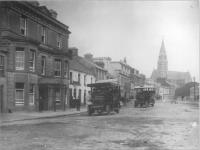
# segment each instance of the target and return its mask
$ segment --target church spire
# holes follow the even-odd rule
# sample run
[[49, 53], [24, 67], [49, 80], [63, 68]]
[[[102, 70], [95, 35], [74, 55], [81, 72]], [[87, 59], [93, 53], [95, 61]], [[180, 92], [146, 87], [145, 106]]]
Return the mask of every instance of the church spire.
[[157, 67], [157, 69], [159, 73], [159, 77], [162, 78], [167, 78], [168, 64], [166, 52], [164, 41], [163, 39], [162, 41], [160, 50], [159, 57]]

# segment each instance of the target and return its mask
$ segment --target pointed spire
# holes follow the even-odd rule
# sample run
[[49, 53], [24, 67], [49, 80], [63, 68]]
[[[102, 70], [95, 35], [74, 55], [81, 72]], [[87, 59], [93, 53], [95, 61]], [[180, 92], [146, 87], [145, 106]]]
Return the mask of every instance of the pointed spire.
[[162, 42], [160, 50], [160, 54], [158, 55], [165, 55], [166, 57], [166, 51], [164, 41], [163, 39]]

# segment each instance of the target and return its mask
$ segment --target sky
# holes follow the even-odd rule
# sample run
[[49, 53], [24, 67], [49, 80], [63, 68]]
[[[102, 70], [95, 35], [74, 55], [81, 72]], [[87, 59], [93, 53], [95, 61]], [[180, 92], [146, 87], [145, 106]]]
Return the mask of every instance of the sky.
[[40, 1], [40, 5], [45, 5], [50, 9], [56, 10], [58, 14], [58, 20], [69, 26], [71, 32], [69, 40], [69, 47], [77, 47], [79, 50], [79, 55], [82, 56], [86, 53], [92, 53], [94, 57], [111, 57], [113, 61], [123, 60], [126, 56], [127, 63], [131, 66], [137, 69], [142, 73], [146, 75], [147, 78], [151, 76], [152, 71], [157, 68], [157, 63], [162, 40], [164, 40], [168, 61], [168, 70], [175, 71], [182, 71], [184, 72], [189, 71], [192, 77], [195, 77], [198, 82], [199, 80], [199, 32], [198, 15], [197, 2], [194, 0], [187, 1], [157, 0], [152, 1], [146, 0], [141, 1], [133, 0], [64, 0], [48, 0], [44, 1]]

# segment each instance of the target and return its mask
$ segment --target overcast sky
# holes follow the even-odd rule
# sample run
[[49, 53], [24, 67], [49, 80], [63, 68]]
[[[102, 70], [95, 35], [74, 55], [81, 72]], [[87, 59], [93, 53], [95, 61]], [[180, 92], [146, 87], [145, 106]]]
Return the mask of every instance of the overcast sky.
[[119, 0], [102, 0], [104, 1], [96, 0], [59, 0], [55, 1], [44, 1], [39, 4], [45, 5], [49, 8], [56, 10], [58, 14], [58, 20], [69, 26], [69, 30], [72, 32], [70, 36], [69, 43], [69, 47], [77, 47], [79, 50], [79, 55], [82, 56], [86, 53], [92, 53], [94, 57], [110, 57], [115, 61], [126, 58], [128, 64], [137, 69], [148, 77], [150, 77], [152, 70], [157, 68], [157, 62], [162, 39], [164, 39], [168, 61], [168, 69], [174, 71], [188, 71], [199, 80], [199, 32], [197, 6], [196, 1], [162, 1], [157, 0], [151, 1], [137, 1], [129, 0], [125, 1]]

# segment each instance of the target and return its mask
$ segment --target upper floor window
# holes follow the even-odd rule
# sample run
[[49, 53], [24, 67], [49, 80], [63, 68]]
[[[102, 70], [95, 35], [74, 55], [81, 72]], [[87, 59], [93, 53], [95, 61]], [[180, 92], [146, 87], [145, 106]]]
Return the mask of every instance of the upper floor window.
[[61, 75], [61, 60], [59, 59], [55, 59], [55, 68], [54, 66], [55, 69], [54, 74], [56, 77], [60, 77]]
[[41, 37], [42, 43], [44, 43], [45, 45], [46, 41], [46, 28], [43, 26], [42, 25], [41, 32]]
[[35, 71], [35, 50], [30, 50], [29, 57], [29, 70], [33, 72]]
[[61, 38], [61, 34], [58, 34], [57, 37], [57, 47], [60, 48], [61, 48], [62, 39]]
[[78, 74], [78, 83], [80, 83], [80, 74]]
[[86, 75], [84, 75], [84, 85], [86, 85]]
[[44, 75], [45, 75], [46, 65], [46, 58], [47, 57], [43, 56], [41, 58], [41, 74]]
[[73, 81], [72, 78], [73, 80], [72, 76], [72, 72], [70, 72], [70, 81], [71, 85]]
[[5, 64], [4, 56], [1, 56], [0, 54], [0, 77], [3, 77], [4, 76], [4, 72]]
[[24, 70], [24, 61], [25, 57], [24, 50], [23, 48], [18, 48], [16, 49], [15, 62], [15, 66], [16, 70]]
[[69, 65], [67, 60], [66, 62], [65, 60], [64, 65], [64, 74], [65, 78], [68, 78]]
[[20, 33], [25, 36], [26, 34], [27, 36], [27, 18], [25, 16], [21, 16], [20, 19]]

